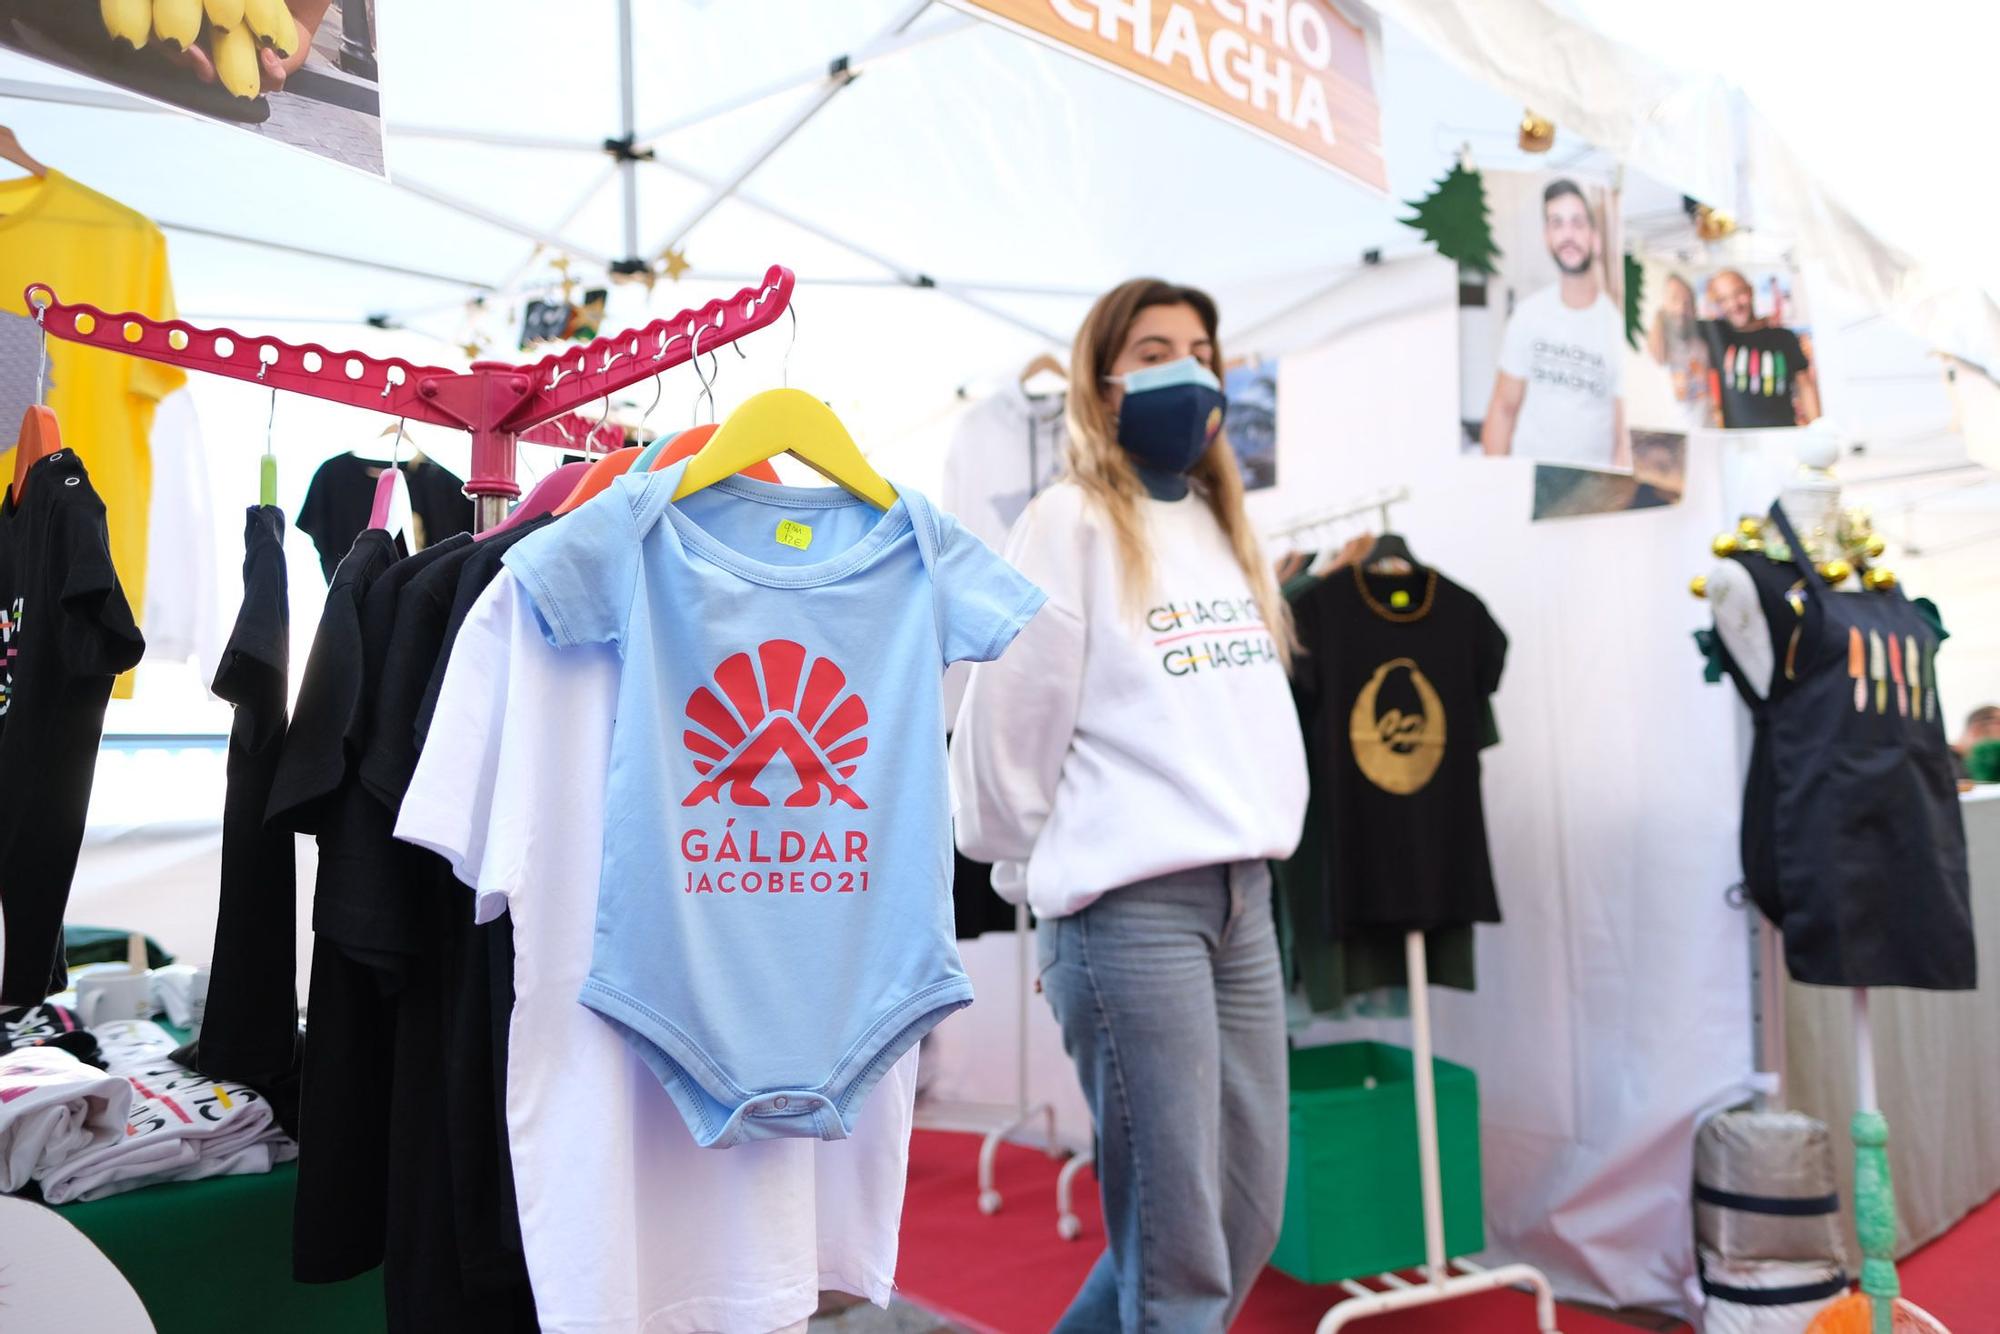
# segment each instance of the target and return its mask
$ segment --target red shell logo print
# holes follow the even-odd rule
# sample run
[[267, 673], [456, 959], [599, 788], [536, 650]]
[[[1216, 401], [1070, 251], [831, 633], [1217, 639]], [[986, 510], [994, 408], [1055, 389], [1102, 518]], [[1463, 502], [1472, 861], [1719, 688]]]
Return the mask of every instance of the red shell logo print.
[[717, 800], [748, 807], [770, 806], [771, 798], [757, 786], [774, 760], [782, 753], [795, 774], [798, 786], [781, 803], [788, 807], [814, 807], [826, 800], [865, 810], [867, 805], [849, 785], [867, 748], [868, 709], [860, 696], [849, 689], [844, 672], [827, 657], [811, 657], [799, 643], [776, 639], [764, 642], [754, 653], [735, 653], [717, 667], [712, 685], [695, 690], [685, 706], [689, 726], [682, 736], [695, 770], [704, 777], [681, 803], [689, 807]]

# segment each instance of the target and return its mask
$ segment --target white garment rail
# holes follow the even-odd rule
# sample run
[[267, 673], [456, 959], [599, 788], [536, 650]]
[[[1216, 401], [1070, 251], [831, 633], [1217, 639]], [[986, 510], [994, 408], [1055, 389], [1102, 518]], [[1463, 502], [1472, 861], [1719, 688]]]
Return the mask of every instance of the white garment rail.
[[1382, 1288], [1372, 1289], [1351, 1280], [1340, 1284], [1351, 1295], [1325, 1313], [1316, 1327], [1317, 1334], [1334, 1334], [1356, 1320], [1412, 1307], [1434, 1304], [1504, 1287], [1527, 1286], [1535, 1292], [1537, 1329], [1543, 1334], [1558, 1334], [1553, 1293], [1549, 1280], [1537, 1268], [1521, 1263], [1486, 1269], [1464, 1260], [1447, 1260], [1445, 1246], [1425, 937], [1419, 930], [1406, 933], [1406, 969], [1413, 1034], [1412, 1040], [1425, 1248], [1424, 1281], [1415, 1283], [1389, 1272], [1376, 1277]]
[[1390, 530], [1389, 511], [1392, 506], [1409, 502], [1411, 494], [1407, 487], [1394, 487], [1373, 496], [1329, 508], [1305, 512], [1266, 532], [1267, 540], [1274, 542], [1284, 541], [1338, 523], [1378, 511], [1383, 533]]

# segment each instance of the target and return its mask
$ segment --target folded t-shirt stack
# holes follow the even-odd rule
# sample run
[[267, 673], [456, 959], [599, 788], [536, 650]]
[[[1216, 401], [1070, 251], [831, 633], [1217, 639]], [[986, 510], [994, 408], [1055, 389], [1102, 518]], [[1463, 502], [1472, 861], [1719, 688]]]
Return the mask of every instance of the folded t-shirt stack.
[[170, 1060], [176, 1041], [165, 1029], [149, 1021], [116, 1021], [94, 1027], [109, 1072], [128, 1086], [131, 1099], [122, 1137], [74, 1155], [38, 1176], [46, 1200], [53, 1204], [96, 1199], [162, 1181], [194, 1180], [218, 1175], [262, 1173], [297, 1156], [297, 1146], [277, 1128], [269, 1102], [249, 1088], [225, 1081], [213, 1081]]
[[89, 1066], [67, 1051], [51, 1045], [27, 1045], [0, 1053], [0, 1193], [13, 1193], [77, 1157], [114, 1145], [124, 1138], [133, 1089], [123, 1078]]
[[88, 1065], [102, 1069], [102, 1057], [97, 1042], [73, 1010], [50, 1002], [15, 1011], [0, 1019], [0, 1051], [32, 1046], [53, 1046], [66, 1051]]

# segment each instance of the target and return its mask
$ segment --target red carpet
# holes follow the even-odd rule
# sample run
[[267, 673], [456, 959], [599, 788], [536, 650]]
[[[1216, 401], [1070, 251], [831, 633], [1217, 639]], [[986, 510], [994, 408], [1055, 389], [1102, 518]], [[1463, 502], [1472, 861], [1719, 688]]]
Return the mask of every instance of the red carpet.
[[1947, 1233], [1898, 1264], [1902, 1294], [1942, 1322], [1954, 1334], [1975, 1334], [2000, 1328], [2000, 1276], [1996, 1275], [1996, 1257], [2000, 1257], [2000, 1197], [1996, 1197], [1966, 1216]]
[[[1001, 1334], [1041, 1334], [1053, 1325], [1105, 1244], [1094, 1179], [1087, 1171], [1078, 1179], [1076, 1206], [1084, 1231], [1074, 1243], [1060, 1240], [1055, 1232], [1055, 1180], [1059, 1164], [1034, 1151], [1004, 1145], [998, 1160], [997, 1183], [1007, 1202], [1001, 1214], [980, 1215], [975, 1203], [977, 1137], [919, 1130], [913, 1137], [897, 1285], [909, 1299], [960, 1324]], [[1535, 1330], [1532, 1297], [1503, 1290], [1438, 1306], [1371, 1318], [1353, 1327], [1361, 1334], [1460, 1334], [1471, 1329], [1498, 1334]], [[1310, 1287], [1268, 1270], [1234, 1329], [1242, 1332], [1309, 1330], [1342, 1294], [1338, 1287]], [[1631, 1327], [1565, 1307], [1560, 1323], [1564, 1334], [1631, 1334]]]

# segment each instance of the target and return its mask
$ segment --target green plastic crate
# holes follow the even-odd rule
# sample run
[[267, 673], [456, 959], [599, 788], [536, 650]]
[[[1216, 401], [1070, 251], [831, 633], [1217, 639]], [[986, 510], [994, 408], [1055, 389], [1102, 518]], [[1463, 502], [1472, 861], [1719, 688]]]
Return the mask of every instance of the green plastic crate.
[[[1293, 1050], [1290, 1059], [1290, 1156], [1283, 1228], [1272, 1263], [1290, 1276], [1308, 1283], [1328, 1283], [1421, 1265], [1424, 1255], [1413, 1058], [1408, 1050], [1381, 1043], [1359, 1042]], [[1484, 1249], [1476, 1075], [1468, 1068], [1434, 1059], [1447, 1254], [1456, 1258]]]

